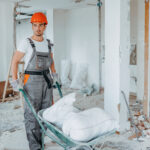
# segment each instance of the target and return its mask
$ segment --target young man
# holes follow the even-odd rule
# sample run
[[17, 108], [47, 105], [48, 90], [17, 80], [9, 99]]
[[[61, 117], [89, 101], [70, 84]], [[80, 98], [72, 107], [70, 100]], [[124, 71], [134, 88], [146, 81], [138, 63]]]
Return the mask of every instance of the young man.
[[[12, 85], [14, 90], [17, 90], [18, 86], [17, 71], [18, 73], [18, 64], [24, 56], [25, 66], [24, 86], [23, 88], [32, 104], [37, 112], [42, 109], [49, 107], [52, 105], [53, 93], [52, 88], [53, 80], [50, 74], [49, 68], [50, 68], [53, 75], [53, 77], [57, 79], [57, 77], [54, 65], [53, 56], [51, 49], [52, 43], [51, 45], [50, 40], [46, 39], [43, 38], [43, 34], [45, 30], [48, 23], [46, 17], [43, 13], [39, 12], [34, 14], [33, 15], [31, 19], [33, 33], [32, 37], [26, 39], [21, 42], [13, 58], [12, 65], [12, 74], [13, 80], [10, 85]], [[41, 148], [41, 136], [40, 127], [34, 116], [31, 111], [28, 107], [26, 103], [25, 102], [24, 111], [25, 125], [27, 137], [29, 144], [30, 150], [40, 150]]]

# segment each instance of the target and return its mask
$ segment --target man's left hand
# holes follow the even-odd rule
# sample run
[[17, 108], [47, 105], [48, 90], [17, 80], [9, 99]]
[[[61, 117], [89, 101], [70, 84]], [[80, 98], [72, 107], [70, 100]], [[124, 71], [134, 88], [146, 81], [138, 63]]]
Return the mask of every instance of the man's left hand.
[[57, 82], [59, 83], [58, 74], [56, 73], [52, 73], [54, 84]]

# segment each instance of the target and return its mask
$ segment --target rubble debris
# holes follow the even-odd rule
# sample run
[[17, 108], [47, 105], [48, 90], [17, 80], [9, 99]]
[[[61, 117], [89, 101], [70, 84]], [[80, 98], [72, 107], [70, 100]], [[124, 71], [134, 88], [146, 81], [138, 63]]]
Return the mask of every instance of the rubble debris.
[[[130, 107], [133, 115], [133, 119], [136, 126], [141, 132], [138, 136], [141, 138], [144, 137], [150, 138], [150, 118], [148, 118], [144, 115], [143, 110], [143, 103], [140, 101], [136, 101], [136, 104], [135, 101], [132, 101], [132, 104], [130, 104]], [[134, 134], [127, 139], [131, 140], [135, 138], [136, 138], [136, 134]], [[133, 128], [132, 124], [131, 126], [131, 130]], [[131, 118], [127, 119], [130, 120], [130, 119]]]
[[140, 115], [138, 118], [139, 121], [144, 121], [145, 119], [144, 115]]
[[118, 135], [120, 135], [120, 132], [118, 131], [114, 132]]
[[149, 123], [145, 121], [144, 123], [143, 123], [145, 128], [148, 129], [150, 129], [150, 123]]
[[22, 106], [19, 105], [17, 105], [13, 107], [15, 108], [13, 109], [18, 109]]
[[101, 144], [97, 145], [96, 148], [101, 149], [106, 149], [109, 150], [107, 149], [118, 150], [131, 150], [127, 143], [125, 145], [125, 143], [120, 141], [118, 142], [114, 142], [106, 141], [103, 145]]
[[137, 117], [141, 115], [141, 112], [138, 112], [133, 115]]
[[[134, 140], [132, 139], [136, 138], [136, 134], [131, 135], [133, 136], [128, 137], [129, 140]], [[141, 132], [139, 132], [138, 135], [138, 137], [142, 136]]]
[[93, 92], [96, 91], [95, 85], [93, 84], [89, 87], [88, 87], [81, 89], [81, 92], [85, 94], [85, 96], [89, 96], [92, 95]]

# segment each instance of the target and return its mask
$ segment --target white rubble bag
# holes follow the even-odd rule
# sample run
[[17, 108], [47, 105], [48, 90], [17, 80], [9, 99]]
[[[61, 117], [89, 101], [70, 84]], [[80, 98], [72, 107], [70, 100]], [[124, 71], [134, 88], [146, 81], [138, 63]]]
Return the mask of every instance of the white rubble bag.
[[71, 82], [69, 79], [70, 67], [71, 64], [69, 60], [64, 59], [64, 60], [61, 61], [61, 76], [60, 77], [62, 85], [67, 86], [65, 87], [69, 87]]
[[77, 108], [73, 107], [73, 103], [75, 102], [75, 93], [71, 93], [71, 94], [65, 96], [59, 100], [53, 105], [49, 108], [46, 109], [43, 113], [43, 118], [52, 123], [56, 124], [56, 126], [59, 126], [57, 127], [62, 128], [63, 121], [64, 121], [69, 113], [74, 112], [79, 112], [79, 110]]
[[112, 130], [116, 128], [118, 128], [118, 124], [116, 120], [115, 120], [103, 110], [99, 108], [93, 108], [77, 113], [72, 113], [66, 117], [69, 117], [63, 122], [63, 126], [62, 129], [65, 134], [69, 136], [73, 139], [78, 141], [82, 141], [85, 142], [90, 140], [102, 134]]
[[76, 89], [80, 89], [80, 90], [85, 87], [86, 87], [87, 83], [87, 79], [88, 69], [88, 65], [84, 63], [81, 63], [76, 65], [75, 73], [72, 80], [70, 87], [71, 88]]

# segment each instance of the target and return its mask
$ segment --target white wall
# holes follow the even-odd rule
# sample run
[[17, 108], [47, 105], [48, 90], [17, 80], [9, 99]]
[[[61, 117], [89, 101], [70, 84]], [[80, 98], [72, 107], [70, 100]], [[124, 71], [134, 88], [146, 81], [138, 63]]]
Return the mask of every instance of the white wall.
[[[132, 45], [136, 45], [137, 48], [137, 31], [138, 33], [137, 26], [137, 8], [138, 10], [137, 5], [138, 1], [136, 0], [130, 0], [131, 9], [130, 14], [130, 40]], [[137, 79], [137, 65], [130, 65], [130, 77], [131, 75], [130, 82], [130, 92], [135, 93], [137, 93], [137, 83], [133, 77], [136, 77]]]
[[120, 37], [120, 10], [121, 12], [120, 4], [120, 0], [110, 1], [112, 0], [105, 0], [105, 84], [104, 89], [105, 87], [104, 98], [104, 109], [109, 113], [116, 119], [119, 121], [119, 112], [117, 107], [120, 101], [120, 59], [119, 55]]
[[101, 13], [101, 30], [100, 28], [101, 34], [100, 32], [101, 36], [101, 58], [102, 64], [101, 68], [102, 66], [101, 71], [101, 80], [102, 84], [101, 82], [101, 87], [104, 87], [105, 82], [104, 84], [105, 78], [105, 0], [102, 0]]
[[95, 83], [98, 87], [99, 73], [99, 47], [98, 39], [99, 35], [98, 22], [98, 11], [97, 7], [89, 7], [91, 8], [86, 8], [71, 10], [66, 13], [66, 45], [67, 57], [70, 58], [73, 63], [81, 62], [89, 64], [88, 65], [88, 83], [90, 84]]
[[137, 82], [135, 82], [135, 79], [131, 78], [130, 83], [130, 92], [138, 93], [137, 94], [137, 98], [139, 99], [143, 99], [144, 89], [144, 33], [145, 15], [145, 9], [144, 0], [131, 0], [131, 16], [130, 14], [131, 20], [131, 35], [130, 33], [131, 37], [131, 44], [136, 44], [137, 52], [137, 65], [130, 65], [130, 76], [133, 76], [137, 78]]
[[16, 36], [17, 34], [16, 39], [17, 39], [16, 43], [17, 41], [17, 46], [18, 46], [20, 42], [24, 39], [32, 36], [32, 26], [30, 22], [30, 19], [25, 19], [27, 20], [23, 20], [17, 21], [16, 28]]
[[[117, 120], [121, 120], [120, 123], [121, 130], [124, 130], [128, 125], [127, 107], [125, 107], [125, 104], [121, 91], [124, 91], [125, 94], [128, 102], [129, 98], [129, 82], [130, 77], [129, 72], [129, 61], [130, 39], [130, 5], [129, 0], [123, 1], [117, 0], [111, 1], [113, 0], [105, 0], [105, 71], [104, 102], [104, 109], [109, 113]], [[120, 108], [120, 112], [117, 105], [120, 104], [121, 110]]]
[[54, 25], [53, 21], [53, 17], [54, 13], [53, 15], [53, 9], [46, 9], [46, 13], [48, 22], [47, 28], [45, 33], [46, 37], [52, 41], [53, 43], [54, 39], [54, 36], [53, 31], [54, 33], [53, 25]]
[[[61, 61], [61, 59], [65, 58], [70, 59], [73, 64], [76, 63], [80, 62], [87, 63], [88, 65], [88, 83], [90, 86], [93, 82], [94, 83], [98, 86], [99, 78], [99, 50], [98, 45], [99, 47], [98, 36], [98, 11], [97, 7], [89, 7], [87, 8], [83, 8], [64, 11], [65, 12], [59, 11], [54, 11], [54, 35], [56, 51], [55, 55], [57, 60]], [[58, 61], [56, 61], [57, 65], [57, 69], [60, 64], [58, 64]]]
[[54, 10], [54, 19], [53, 17], [54, 25], [54, 54], [55, 64], [56, 70], [59, 74], [60, 72], [60, 68], [61, 60], [66, 58], [66, 45], [65, 41], [66, 43], [65, 30], [65, 10]]
[[130, 25], [131, 30], [130, 34], [131, 38], [130, 37], [131, 43], [132, 44], [136, 44], [137, 42], [137, 2], [139, 1], [135, 0], [130, 0], [131, 7], [130, 18], [131, 18], [130, 22], [131, 20]]
[[145, 4], [144, 0], [131, 0], [131, 16], [130, 14], [131, 20], [131, 40], [131, 44], [136, 44], [137, 54], [137, 65], [130, 65], [130, 76], [133, 76], [137, 78], [137, 82], [136, 84], [135, 79], [131, 78], [130, 83], [130, 92], [138, 93], [137, 94], [137, 98], [142, 100], [143, 99], [144, 89], [144, 41], [145, 17]]
[[0, 76], [0, 81], [2, 81], [6, 80], [9, 66], [13, 50], [14, 49], [13, 44], [13, 4], [8, 2], [0, 2], [0, 21], [1, 19], [0, 27], [1, 31], [0, 42], [0, 53], [1, 51], [0, 58], [0, 71], [1, 69]]
[[[129, 58], [130, 54], [130, 0], [125, 0], [127, 1], [121, 1], [120, 6], [121, 11], [120, 14], [120, 49], [119, 53], [120, 57], [120, 92], [122, 91], [125, 93], [127, 101], [129, 102], [129, 98], [130, 76]], [[125, 108], [126, 104], [124, 98], [121, 92], [120, 95], [120, 128], [121, 130], [130, 129], [130, 127], [128, 119], [128, 110], [126, 106]]]
[[143, 0], [136, 0], [138, 1], [137, 8], [137, 98], [142, 100], [143, 99], [144, 91], [144, 46], [145, 24], [145, 1]]

